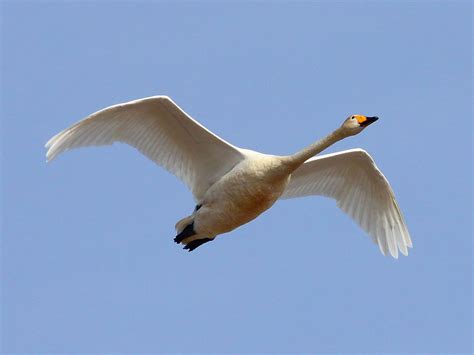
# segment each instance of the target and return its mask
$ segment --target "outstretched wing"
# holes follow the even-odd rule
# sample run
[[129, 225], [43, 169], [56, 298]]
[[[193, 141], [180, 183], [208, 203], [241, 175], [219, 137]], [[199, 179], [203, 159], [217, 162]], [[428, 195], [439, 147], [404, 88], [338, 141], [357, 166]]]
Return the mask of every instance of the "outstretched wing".
[[407, 255], [407, 247], [412, 247], [410, 236], [392, 190], [387, 180], [378, 168], [368, 153], [361, 149], [354, 149], [312, 158], [307, 161], [292, 174], [291, 179], [281, 199], [313, 195], [322, 195], [335, 199], [338, 206], [358, 223], [371, 237], [374, 242], [379, 245], [381, 252], [385, 255], [389, 252], [394, 258], [398, 258], [398, 250]]
[[244, 158], [238, 148], [231, 145], [208, 130], [189, 116], [169, 98], [165, 96], [155, 96], [112, 106], [96, 112], [54, 136], [46, 144], [48, 161], [52, 160], [61, 153], [70, 149], [88, 146], [110, 145], [116, 142], [123, 142], [135, 147], [146, 156], [178, 177], [189, 187], [198, 202], [210, 186]]

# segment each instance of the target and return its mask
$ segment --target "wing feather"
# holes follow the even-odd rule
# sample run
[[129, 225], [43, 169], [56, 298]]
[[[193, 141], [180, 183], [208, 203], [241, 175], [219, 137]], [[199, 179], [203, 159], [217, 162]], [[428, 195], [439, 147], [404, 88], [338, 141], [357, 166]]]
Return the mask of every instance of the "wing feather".
[[112, 145], [115, 141], [128, 144], [134, 147], [146, 156], [178, 177], [189, 187], [197, 201], [201, 199], [209, 187], [245, 157], [239, 149], [215, 135], [189, 116], [169, 98], [165, 96], [155, 96], [112, 106], [96, 112], [52, 137], [46, 144], [48, 161], [55, 159], [58, 155], [68, 150], [88, 146]]
[[353, 149], [347, 151], [315, 157], [306, 162], [292, 174], [291, 179], [281, 198], [291, 198], [312, 195], [321, 195], [335, 199], [339, 207], [360, 225], [362, 229], [369, 234], [373, 242], [378, 245], [383, 255], [389, 255], [398, 258], [398, 251], [407, 256], [408, 248], [413, 246], [403, 217], [396, 201], [392, 190], [386, 178], [377, 167], [368, 153], [361, 149]]

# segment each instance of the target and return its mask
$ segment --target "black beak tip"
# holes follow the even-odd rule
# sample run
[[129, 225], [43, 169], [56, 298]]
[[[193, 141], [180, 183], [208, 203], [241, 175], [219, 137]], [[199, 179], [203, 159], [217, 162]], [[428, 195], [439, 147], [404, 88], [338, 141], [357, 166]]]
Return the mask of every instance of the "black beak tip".
[[367, 117], [367, 119], [359, 125], [361, 125], [361, 127], [365, 127], [373, 123], [379, 119], [379, 117], [375, 116], [371, 116], [373, 117]]

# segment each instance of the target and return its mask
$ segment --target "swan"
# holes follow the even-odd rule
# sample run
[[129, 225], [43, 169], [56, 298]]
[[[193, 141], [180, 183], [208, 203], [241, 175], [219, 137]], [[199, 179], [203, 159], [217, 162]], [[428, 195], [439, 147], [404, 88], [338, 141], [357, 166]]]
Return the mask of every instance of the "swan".
[[407, 256], [412, 244], [408, 230], [389, 183], [368, 153], [360, 148], [314, 157], [341, 139], [358, 134], [379, 118], [360, 115], [352, 115], [345, 119], [342, 125], [324, 138], [291, 155], [285, 156], [268, 155], [234, 146], [214, 134], [188, 115], [167, 96], [154, 96], [111, 106], [94, 113], [52, 137], [45, 145], [47, 161], [51, 161], [63, 152], [77, 147], [107, 145], [117, 142], [127, 143], [183, 181], [193, 194], [196, 204], [193, 212], [176, 223], [176, 233], [175, 242], [183, 244], [185, 249], [190, 251], [254, 219], [273, 205], [277, 200], [312, 195], [320, 195], [336, 199], [338, 207], [354, 219], [379, 247], [382, 254], [398, 258], [398, 251]]

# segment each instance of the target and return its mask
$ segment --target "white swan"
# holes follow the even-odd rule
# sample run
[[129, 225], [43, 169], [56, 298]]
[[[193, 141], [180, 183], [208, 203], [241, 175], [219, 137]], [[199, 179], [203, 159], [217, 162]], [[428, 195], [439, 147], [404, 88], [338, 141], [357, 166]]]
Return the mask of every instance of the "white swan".
[[341, 139], [357, 134], [378, 118], [359, 115], [352, 115], [337, 129], [326, 137], [293, 155], [285, 156], [274, 156], [236, 147], [215, 135], [190, 117], [167, 96], [155, 96], [108, 107], [89, 116], [51, 138], [46, 144], [48, 162], [63, 152], [78, 147], [97, 145], [109, 145], [117, 141], [132, 145], [152, 160], [178, 177], [190, 188], [197, 204], [193, 213], [176, 224], [177, 235], [175, 241], [191, 251], [203, 244], [252, 220], [269, 208], [280, 198], [289, 198], [311, 195], [324, 195], [335, 199], [339, 207], [348, 214], [368, 233], [384, 255], [390, 253], [394, 258], [398, 258], [398, 249], [407, 256], [407, 247], [413, 247], [408, 231], [390, 185], [369, 155], [364, 150], [356, 149], [316, 157], [312, 157]]

